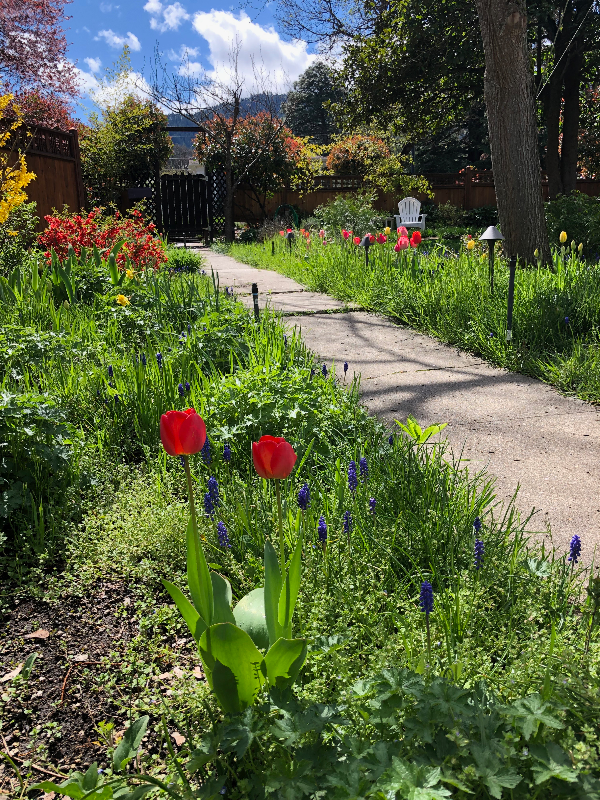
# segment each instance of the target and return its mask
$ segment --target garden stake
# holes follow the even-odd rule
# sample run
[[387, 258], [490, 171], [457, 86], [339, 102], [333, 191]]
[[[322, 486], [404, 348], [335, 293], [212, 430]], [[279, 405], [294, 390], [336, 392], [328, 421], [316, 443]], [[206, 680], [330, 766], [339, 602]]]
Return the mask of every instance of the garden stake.
[[275, 242], [276, 241], [272, 240], [271, 245], [271, 255], [274, 256], [275, 256]]
[[257, 322], [259, 319], [258, 292], [258, 288], [257, 283], [252, 283], [252, 295], [253, 301], [254, 315]]
[[512, 341], [512, 324], [513, 316], [514, 294], [514, 289], [517, 257], [511, 257], [509, 267], [510, 271], [509, 278], [507, 315], [507, 320], [506, 341], [508, 342]]

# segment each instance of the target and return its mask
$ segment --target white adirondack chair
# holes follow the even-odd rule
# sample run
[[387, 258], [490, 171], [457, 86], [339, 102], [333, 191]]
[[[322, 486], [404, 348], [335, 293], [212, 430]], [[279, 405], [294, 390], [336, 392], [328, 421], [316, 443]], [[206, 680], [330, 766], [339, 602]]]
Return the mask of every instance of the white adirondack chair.
[[419, 228], [424, 232], [425, 226], [426, 214], [420, 214], [421, 203], [416, 199], [412, 197], [408, 197], [401, 200], [398, 204], [399, 215], [395, 215], [396, 225], [397, 228], [402, 226]]

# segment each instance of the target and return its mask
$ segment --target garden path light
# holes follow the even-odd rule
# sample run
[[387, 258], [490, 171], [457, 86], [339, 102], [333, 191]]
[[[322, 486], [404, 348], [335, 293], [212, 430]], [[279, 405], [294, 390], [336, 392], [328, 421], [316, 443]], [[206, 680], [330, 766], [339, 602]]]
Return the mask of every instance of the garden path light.
[[504, 240], [504, 237], [500, 231], [494, 226], [489, 226], [485, 232], [480, 237], [480, 241], [488, 241], [489, 257], [488, 261], [489, 265], [490, 289], [490, 293], [493, 294], [494, 288], [494, 257], [495, 241]]

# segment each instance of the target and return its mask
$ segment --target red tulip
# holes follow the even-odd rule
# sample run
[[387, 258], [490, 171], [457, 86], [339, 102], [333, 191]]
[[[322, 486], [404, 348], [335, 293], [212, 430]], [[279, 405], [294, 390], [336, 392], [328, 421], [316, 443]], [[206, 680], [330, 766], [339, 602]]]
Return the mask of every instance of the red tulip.
[[380, 244], [382, 244], [386, 242], [387, 240], [386, 236], [383, 234], [378, 234], [377, 238], [377, 242]]
[[343, 231], [342, 229], [342, 235], [345, 240], [347, 240], [350, 236], [351, 234], [352, 233], [344, 229]]
[[282, 229], [280, 232], [280, 236], [282, 236], [282, 238], [285, 234], [285, 233]]
[[194, 409], [190, 408], [184, 411], [171, 410], [162, 415], [160, 421], [160, 434], [163, 447], [170, 456], [190, 455], [199, 452], [203, 447], [206, 440], [206, 428], [203, 420]]
[[287, 228], [287, 233], [288, 233], [292, 232], [292, 228]]
[[354, 237], [353, 241], [355, 245], [359, 245], [361, 241], [360, 237], [356, 236], [357, 237]]
[[265, 435], [257, 442], [252, 442], [252, 452], [254, 467], [259, 476], [266, 479], [284, 479], [291, 473], [297, 457], [291, 445], [284, 438]]
[[414, 247], [418, 246], [421, 242], [422, 238], [421, 234], [419, 231], [415, 230], [412, 235], [411, 238], [411, 245]]
[[399, 250], [402, 250], [408, 248], [409, 244], [409, 240], [407, 236], [401, 236], [398, 241], [397, 244]]
[[375, 236], [371, 234], [369, 234], [369, 240], [371, 244], [374, 244], [376, 240]]

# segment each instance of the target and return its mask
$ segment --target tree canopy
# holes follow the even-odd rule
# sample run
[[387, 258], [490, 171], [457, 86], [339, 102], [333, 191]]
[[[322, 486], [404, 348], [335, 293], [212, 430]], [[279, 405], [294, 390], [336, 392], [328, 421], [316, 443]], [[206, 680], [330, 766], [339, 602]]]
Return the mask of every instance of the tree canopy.
[[284, 120], [286, 125], [295, 135], [308, 138], [316, 144], [329, 144], [332, 135], [336, 132], [336, 126], [331, 110], [325, 105], [339, 98], [340, 92], [335, 88], [333, 71], [328, 65], [321, 61], [317, 61], [308, 68], [293, 85], [293, 89], [289, 92], [283, 107]]

